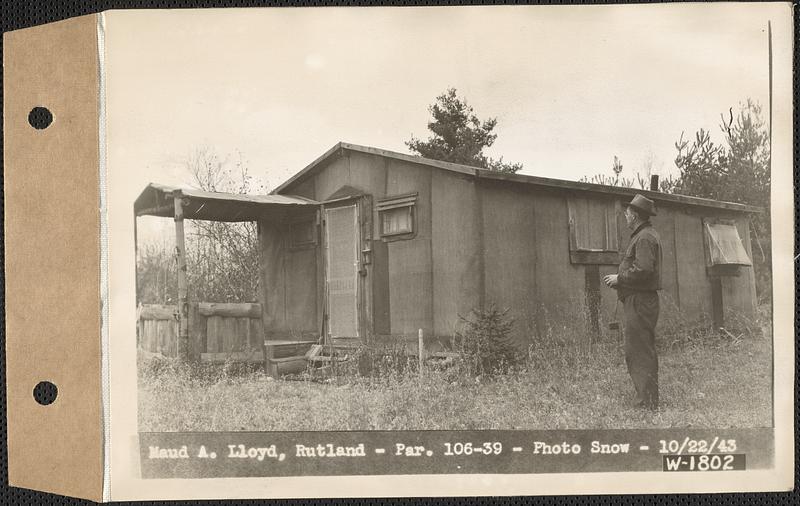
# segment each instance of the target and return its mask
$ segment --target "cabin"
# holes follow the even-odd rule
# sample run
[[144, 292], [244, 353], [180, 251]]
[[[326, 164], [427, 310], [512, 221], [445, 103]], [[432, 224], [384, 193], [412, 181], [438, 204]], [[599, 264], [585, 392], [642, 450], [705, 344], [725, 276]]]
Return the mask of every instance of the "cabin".
[[655, 201], [658, 214], [651, 220], [661, 236], [663, 252], [662, 311], [671, 307], [689, 319], [706, 319], [722, 326], [727, 312], [753, 314], [756, 301], [749, 222], [756, 207], [701, 198], [524, 175], [508, 174], [340, 142], [269, 194], [261, 196], [217, 194], [150, 184], [135, 202], [135, 214], [171, 217], [177, 220], [194, 219], [258, 222], [260, 257], [259, 331], [267, 340], [306, 339], [338, 344], [368, 343], [374, 340], [416, 340], [420, 331], [434, 342], [444, 342], [460, 328], [462, 316], [491, 303], [507, 310], [514, 323], [514, 338], [522, 347], [547, 331], [546, 326], [581, 323], [590, 337], [604, 334], [617, 309], [616, 292], [602, 285], [602, 277], [615, 272], [630, 237], [622, 212], [624, 204], [638, 192]]

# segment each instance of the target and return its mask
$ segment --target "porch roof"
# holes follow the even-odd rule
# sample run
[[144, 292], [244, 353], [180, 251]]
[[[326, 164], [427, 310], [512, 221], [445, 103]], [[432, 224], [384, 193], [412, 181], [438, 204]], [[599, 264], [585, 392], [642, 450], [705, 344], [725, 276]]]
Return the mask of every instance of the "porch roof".
[[285, 211], [289, 208], [298, 208], [302, 206], [317, 206], [318, 202], [302, 197], [286, 195], [257, 195], [211, 192], [188, 188], [178, 188], [150, 182], [144, 189], [134, 203], [134, 212], [136, 216], [148, 216], [174, 217], [174, 199], [177, 194], [183, 197], [183, 214], [186, 219], [193, 219], [230, 222], [252, 221]]

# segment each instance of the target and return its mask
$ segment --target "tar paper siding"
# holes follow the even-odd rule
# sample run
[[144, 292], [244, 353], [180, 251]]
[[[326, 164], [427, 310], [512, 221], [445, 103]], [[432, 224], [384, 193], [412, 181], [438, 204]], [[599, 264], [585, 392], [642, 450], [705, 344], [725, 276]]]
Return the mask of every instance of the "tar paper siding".
[[258, 230], [260, 286], [262, 307], [262, 323], [267, 337], [301, 336], [305, 333], [319, 333], [318, 310], [317, 249], [313, 247], [293, 250], [289, 246], [289, 225], [263, 220], [258, 222]]
[[[459, 315], [467, 315], [471, 309], [492, 302], [511, 311], [517, 339], [531, 338], [546, 331], [543, 325], [584, 317], [588, 269], [598, 269], [600, 277], [617, 272], [616, 265], [591, 266], [570, 263], [569, 198], [609, 201], [609, 196], [582, 191], [543, 188], [531, 185], [482, 179], [378, 155], [345, 150], [283, 192], [324, 201], [345, 185], [361, 190], [375, 199], [417, 191], [416, 212], [416, 235], [413, 239], [381, 242], [377, 210], [373, 210], [373, 258], [372, 275], [374, 333], [414, 335], [418, 329], [440, 336], [451, 336], [459, 325]], [[752, 258], [747, 216], [741, 214], [669, 203], [658, 203], [658, 215], [652, 220], [660, 235], [664, 254], [662, 270], [662, 310], [677, 304], [685, 315], [693, 319], [711, 314], [711, 281], [706, 272], [703, 217], [735, 218], [745, 247]], [[722, 280], [725, 309], [752, 312], [755, 295], [752, 269], [744, 267], [741, 276]], [[615, 316], [616, 292], [600, 284], [600, 311], [601, 327]], [[617, 236], [620, 254], [625, 252], [630, 235], [621, 212], [623, 199], [611, 196], [616, 205]], [[603, 228], [602, 218], [591, 212], [589, 228]], [[620, 309], [615, 319], [623, 317]]]

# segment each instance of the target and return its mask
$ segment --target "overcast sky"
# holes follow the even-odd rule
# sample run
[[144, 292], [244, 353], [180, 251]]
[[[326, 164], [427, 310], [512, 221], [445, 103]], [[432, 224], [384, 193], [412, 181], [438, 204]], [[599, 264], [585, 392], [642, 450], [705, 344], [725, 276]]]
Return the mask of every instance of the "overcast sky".
[[609, 173], [615, 154], [628, 172], [639, 170], [649, 157], [661, 174], [674, 173], [675, 142], [684, 130], [689, 136], [702, 126], [718, 135], [719, 114], [749, 97], [768, 107], [767, 18], [758, 6], [707, 4], [573, 7], [380, 8], [272, 9], [113, 12], [106, 19], [106, 45], [109, 170], [131, 172], [140, 184], [131, 188], [131, 202], [149, 180], [180, 185], [191, 181], [184, 162], [197, 148], [209, 148], [224, 157], [240, 153], [251, 173], [274, 188], [340, 140], [408, 153], [404, 143], [412, 136], [427, 138], [428, 105], [448, 87], [456, 87], [481, 118], [496, 117], [498, 139], [488, 154], [525, 165], [522, 173], [573, 180], [600, 172]]

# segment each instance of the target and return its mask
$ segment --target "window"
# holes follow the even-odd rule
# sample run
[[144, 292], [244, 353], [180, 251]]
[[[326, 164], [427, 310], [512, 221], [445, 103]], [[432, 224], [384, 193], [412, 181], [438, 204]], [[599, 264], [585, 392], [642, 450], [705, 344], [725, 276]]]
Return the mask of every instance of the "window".
[[617, 217], [619, 205], [616, 201], [604, 199], [580, 197], [568, 198], [570, 261], [577, 264], [617, 264], [619, 260]]
[[709, 266], [708, 272], [712, 276], [739, 276], [739, 266], [751, 266], [752, 263], [739, 235], [736, 225], [732, 222], [722, 220], [706, 219], [704, 223]]
[[412, 238], [415, 233], [415, 214], [414, 210], [417, 197], [417, 193], [401, 195], [379, 200], [377, 203], [377, 208], [379, 215], [380, 231], [381, 237], [385, 240], [408, 239]]
[[298, 219], [290, 223], [290, 236], [291, 240], [290, 247], [293, 249], [301, 249], [313, 246], [316, 244], [316, 226], [314, 218], [310, 218]]

